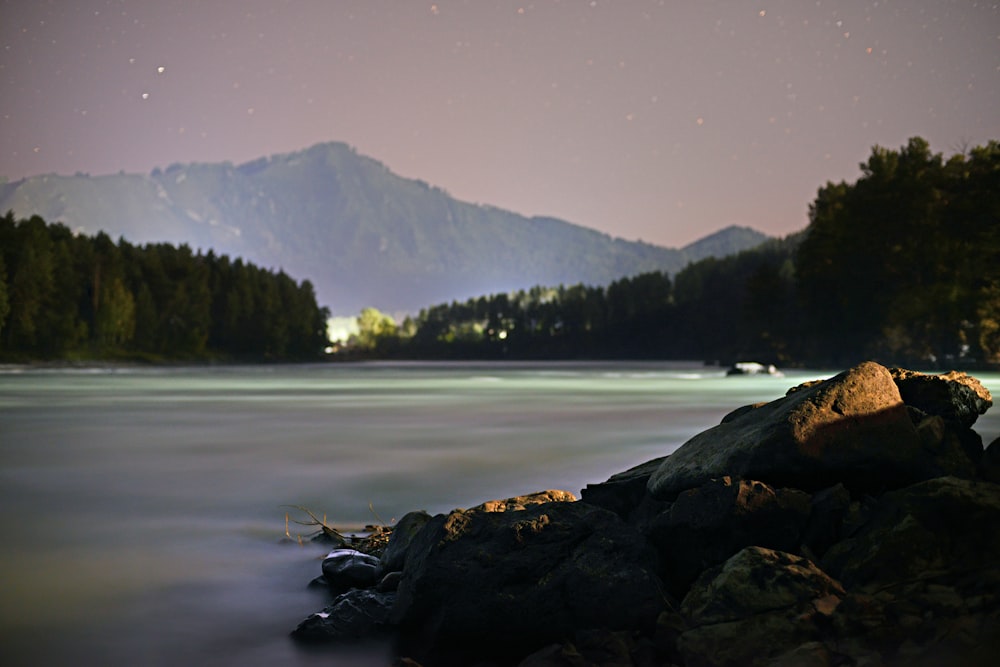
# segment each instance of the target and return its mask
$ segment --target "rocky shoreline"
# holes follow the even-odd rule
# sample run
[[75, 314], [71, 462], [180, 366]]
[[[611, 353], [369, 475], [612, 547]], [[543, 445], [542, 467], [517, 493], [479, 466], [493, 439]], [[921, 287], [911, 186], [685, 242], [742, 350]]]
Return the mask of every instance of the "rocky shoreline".
[[330, 590], [332, 603], [301, 622], [292, 635], [302, 642], [350, 642], [374, 636], [391, 637], [399, 665], [482, 665], [540, 667], [597, 665], [698, 667], [722, 665], [797, 666], [992, 665], [1000, 653], [1000, 437], [986, 448], [972, 426], [993, 403], [989, 392], [974, 378], [959, 372], [933, 376], [866, 362], [829, 379], [792, 387], [783, 399], [739, 408], [671, 453], [586, 487], [580, 500], [565, 491], [545, 491], [433, 516], [413, 511], [371, 542], [376, 548], [338, 548], [325, 557], [317, 584]]

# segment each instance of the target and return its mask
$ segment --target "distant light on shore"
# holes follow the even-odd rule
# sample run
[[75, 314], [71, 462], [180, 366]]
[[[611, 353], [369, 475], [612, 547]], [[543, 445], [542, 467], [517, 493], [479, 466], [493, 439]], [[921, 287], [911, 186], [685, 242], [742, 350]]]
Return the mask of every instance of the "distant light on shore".
[[357, 318], [353, 317], [333, 317], [327, 320], [327, 333], [329, 340], [333, 343], [345, 343], [351, 336], [359, 333]]

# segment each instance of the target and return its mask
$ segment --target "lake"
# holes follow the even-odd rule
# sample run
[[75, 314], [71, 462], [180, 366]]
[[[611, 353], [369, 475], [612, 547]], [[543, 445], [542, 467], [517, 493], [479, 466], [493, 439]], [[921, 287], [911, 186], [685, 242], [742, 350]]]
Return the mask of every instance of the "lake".
[[[20, 665], [388, 665], [384, 646], [305, 651], [287, 637], [300, 620], [326, 604], [326, 597], [305, 587], [318, 573], [324, 548], [284, 542], [287, 505], [305, 506], [346, 530], [391, 521], [416, 508], [435, 513], [550, 487], [571, 491], [673, 450], [738, 406], [781, 397], [789, 387], [833, 372], [793, 372], [784, 377], [727, 377], [717, 368], [675, 363], [425, 364], [371, 364], [182, 368], [0, 369], [0, 560], [4, 587], [0, 602], [0, 665]], [[982, 416], [975, 427], [987, 443], [1000, 434], [1000, 413]], [[976, 374], [998, 396], [999, 374]], [[291, 533], [307, 535], [311, 529], [291, 524]]]

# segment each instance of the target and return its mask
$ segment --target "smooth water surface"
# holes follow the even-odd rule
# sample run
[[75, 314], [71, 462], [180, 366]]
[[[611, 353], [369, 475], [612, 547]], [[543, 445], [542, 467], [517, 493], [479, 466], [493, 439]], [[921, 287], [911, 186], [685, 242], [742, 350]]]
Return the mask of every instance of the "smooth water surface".
[[[389, 664], [385, 648], [367, 646], [307, 652], [288, 639], [289, 630], [328, 600], [305, 586], [319, 571], [320, 547], [284, 543], [286, 505], [304, 505], [344, 528], [391, 521], [412, 509], [440, 512], [552, 487], [573, 491], [674, 449], [739, 405], [781, 397], [790, 386], [832, 373], [796, 372], [784, 377], [725, 377], [721, 369], [664, 364], [379, 364], [213, 368], [124, 368], [73, 370], [8, 370], [0, 372], [0, 563], [0, 665], [324, 665]], [[1000, 418], [989, 413], [976, 424], [986, 443], [1000, 434]], [[1000, 393], [1000, 375], [978, 375], [996, 395]], [[292, 535], [310, 531], [292, 524]]]

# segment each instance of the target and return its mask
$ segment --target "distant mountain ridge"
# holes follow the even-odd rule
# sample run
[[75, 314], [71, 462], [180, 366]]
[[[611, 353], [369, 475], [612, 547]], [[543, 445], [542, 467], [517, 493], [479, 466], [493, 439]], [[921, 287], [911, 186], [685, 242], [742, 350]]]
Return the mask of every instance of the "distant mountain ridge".
[[301, 151], [262, 158], [237, 166], [227, 163], [173, 165], [147, 174], [39, 176], [0, 185], [0, 211], [13, 210], [18, 218], [36, 214], [89, 235], [99, 231], [139, 244], [161, 242], [180, 243], [284, 270], [297, 279], [312, 280], [321, 302], [338, 315], [356, 314], [362, 307], [373, 306], [391, 312], [413, 312], [426, 305], [540, 285], [577, 284], [604, 285], [622, 277], [657, 270], [674, 274], [690, 262], [737, 252], [760, 244], [769, 237], [746, 227], [729, 227], [678, 250], [628, 241], [551, 217], [524, 217], [498, 208], [461, 202], [422, 181], [400, 177], [376, 160], [360, 155], [344, 143], [323, 143]]

